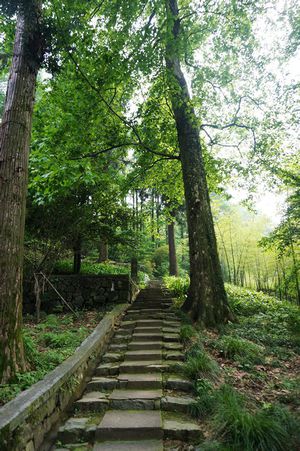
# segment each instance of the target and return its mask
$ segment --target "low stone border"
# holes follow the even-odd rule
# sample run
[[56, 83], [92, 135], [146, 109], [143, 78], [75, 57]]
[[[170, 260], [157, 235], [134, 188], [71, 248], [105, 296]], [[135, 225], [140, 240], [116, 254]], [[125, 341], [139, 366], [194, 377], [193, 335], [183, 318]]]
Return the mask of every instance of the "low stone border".
[[0, 409], [0, 451], [31, 451], [38, 450], [47, 434], [57, 422], [66, 408], [82, 393], [86, 377], [96, 366], [114, 332], [113, 327], [116, 322], [127, 309], [128, 304], [119, 304], [103, 318], [95, 329], [84, 341], [70, 357], [52, 371], [42, 380], [20, 394]]

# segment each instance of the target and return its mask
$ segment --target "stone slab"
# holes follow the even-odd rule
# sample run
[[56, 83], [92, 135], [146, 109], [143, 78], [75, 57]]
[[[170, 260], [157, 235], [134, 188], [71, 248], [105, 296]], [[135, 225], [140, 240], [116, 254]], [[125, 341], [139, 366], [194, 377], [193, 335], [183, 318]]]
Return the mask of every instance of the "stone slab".
[[93, 448], [93, 451], [163, 451], [163, 442], [160, 440], [141, 440], [139, 441], [112, 441], [108, 442], [96, 443]]
[[128, 373], [147, 372], [154, 372], [161, 371], [160, 366], [161, 368], [162, 362], [160, 361], [150, 360], [152, 361], [124, 361], [124, 362], [120, 364], [120, 371], [126, 372]]
[[161, 399], [161, 409], [167, 411], [177, 412], [188, 413], [189, 411], [190, 406], [195, 402], [195, 399], [191, 397], [166, 396]]
[[125, 389], [116, 389], [110, 394], [109, 399], [160, 399], [162, 396], [162, 390], [160, 389], [143, 389], [139, 390]]
[[118, 381], [117, 379], [113, 378], [97, 377], [93, 377], [90, 382], [87, 384], [86, 391], [111, 390], [117, 387]]
[[199, 441], [203, 439], [203, 434], [201, 430], [199, 425], [196, 424], [189, 421], [182, 421], [165, 419], [163, 423], [164, 435], [164, 439], [175, 440], [179, 440], [185, 442], [195, 442]]
[[149, 350], [162, 349], [163, 344], [162, 341], [150, 341], [146, 342], [144, 341], [140, 341], [136, 340], [138, 341], [133, 341], [128, 344], [128, 350]]
[[138, 411], [126, 410], [122, 411], [114, 410], [109, 410], [104, 416], [96, 430], [96, 439], [107, 440], [128, 440], [151, 439], [161, 439], [163, 435], [161, 413], [158, 411]]
[[120, 388], [143, 389], [153, 389], [162, 387], [162, 375], [159, 373], [148, 373], [144, 374], [121, 374], [118, 376]]
[[146, 350], [145, 349], [141, 350], [127, 351], [124, 356], [124, 359], [127, 360], [133, 361], [138, 360], [157, 360], [162, 359], [162, 354], [161, 350]]

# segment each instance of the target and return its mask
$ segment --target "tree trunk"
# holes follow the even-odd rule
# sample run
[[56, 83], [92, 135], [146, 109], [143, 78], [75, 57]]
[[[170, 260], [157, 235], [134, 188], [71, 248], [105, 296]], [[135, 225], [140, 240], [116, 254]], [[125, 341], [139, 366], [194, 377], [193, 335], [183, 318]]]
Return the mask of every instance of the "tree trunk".
[[176, 253], [175, 232], [175, 225], [173, 220], [168, 226], [168, 236], [169, 256], [169, 275], [172, 276], [178, 276], [178, 270]]
[[139, 280], [138, 279], [138, 261], [136, 257], [132, 257], [131, 260], [131, 279], [135, 281]]
[[102, 240], [100, 241], [99, 250], [99, 256], [98, 261], [99, 263], [104, 262], [108, 260], [108, 243], [106, 240]]
[[179, 143], [185, 194], [189, 239], [190, 263], [190, 286], [188, 296], [183, 309], [188, 312], [194, 321], [200, 320], [205, 326], [211, 326], [225, 322], [231, 317], [221, 272], [221, 268], [219, 260], [207, 185], [203, 159], [196, 116], [190, 100], [186, 81], [181, 68], [179, 56], [180, 41], [180, 20], [178, 14], [177, 0], [166, 0], [167, 20], [167, 27], [166, 62], [170, 97], [175, 118]]
[[82, 242], [81, 237], [78, 237], [74, 244], [73, 249], [73, 257], [74, 255], [73, 262], [73, 272], [74, 274], [78, 274], [80, 273], [81, 265], [81, 260]]
[[24, 231], [26, 199], [28, 172], [28, 161], [34, 99], [37, 73], [41, 62], [41, 40], [39, 24], [41, 18], [39, 4], [34, 1], [26, 4], [26, 11], [19, 10], [17, 22], [13, 54], [0, 133], [0, 241], [1, 245], [0, 260], [0, 381], [5, 384], [16, 372], [24, 370], [25, 366], [22, 338], [22, 284]]

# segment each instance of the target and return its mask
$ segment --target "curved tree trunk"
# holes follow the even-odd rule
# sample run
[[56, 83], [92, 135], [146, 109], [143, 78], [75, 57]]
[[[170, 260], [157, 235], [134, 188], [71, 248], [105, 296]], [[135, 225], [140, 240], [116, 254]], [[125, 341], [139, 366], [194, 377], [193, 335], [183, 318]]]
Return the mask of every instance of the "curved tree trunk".
[[218, 254], [209, 197], [196, 117], [191, 103], [186, 81], [181, 68], [179, 56], [180, 20], [178, 14], [177, 0], [166, 0], [167, 24], [166, 62], [170, 95], [177, 128], [185, 193], [189, 239], [190, 267], [190, 285], [188, 297], [183, 307], [188, 312], [194, 321], [199, 320], [207, 326], [213, 326], [219, 323], [225, 322], [231, 317], [223, 282]]
[[25, 364], [21, 331], [22, 325], [22, 284], [24, 232], [29, 150], [36, 79], [41, 59], [41, 43], [39, 26], [40, 16], [40, 6], [32, 0], [32, 2], [26, 2], [26, 11], [19, 11], [17, 22], [13, 55], [0, 133], [0, 241], [1, 245], [0, 260], [0, 379], [2, 383], [8, 380], [18, 371], [24, 370]]

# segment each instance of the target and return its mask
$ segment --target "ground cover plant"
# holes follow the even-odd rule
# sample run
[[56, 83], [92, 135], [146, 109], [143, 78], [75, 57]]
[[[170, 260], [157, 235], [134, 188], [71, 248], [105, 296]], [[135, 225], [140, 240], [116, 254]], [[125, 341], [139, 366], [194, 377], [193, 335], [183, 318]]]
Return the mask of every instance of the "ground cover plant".
[[[298, 450], [300, 443], [300, 423], [299, 406], [300, 384], [299, 376], [300, 362], [299, 352], [300, 314], [298, 307], [262, 293], [227, 284], [226, 288], [231, 308], [237, 320], [217, 329], [203, 330], [187, 321], [182, 327], [180, 335], [186, 350], [186, 358], [181, 371], [195, 383], [196, 402], [191, 406], [191, 415], [200, 419], [206, 439], [200, 450], [245, 450], [249, 451], [260, 450]], [[182, 289], [183, 282], [174, 282], [174, 278], [166, 278], [165, 283], [176, 295], [179, 291], [179, 298], [174, 304], [178, 306], [185, 294]]]
[[80, 317], [72, 314], [51, 314], [44, 317], [38, 324], [33, 320], [31, 316], [25, 316], [23, 330], [23, 335], [26, 360], [28, 364], [26, 373], [18, 373], [9, 383], [0, 385], [0, 406], [11, 400], [22, 391], [28, 388], [35, 383], [43, 378], [49, 372], [71, 355], [87, 336], [91, 333], [103, 316], [103, 312], [89, 311], [84, 311], [80, 313]]

